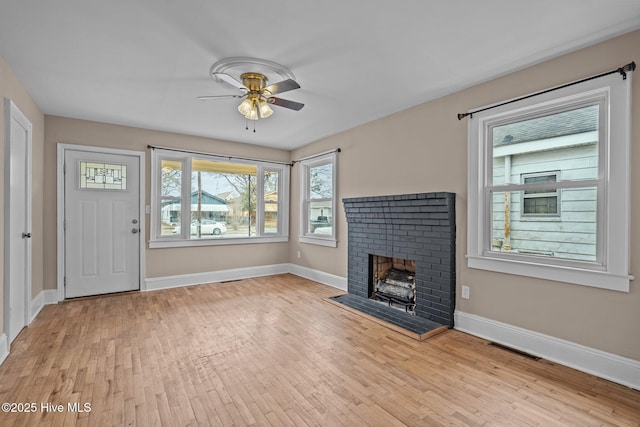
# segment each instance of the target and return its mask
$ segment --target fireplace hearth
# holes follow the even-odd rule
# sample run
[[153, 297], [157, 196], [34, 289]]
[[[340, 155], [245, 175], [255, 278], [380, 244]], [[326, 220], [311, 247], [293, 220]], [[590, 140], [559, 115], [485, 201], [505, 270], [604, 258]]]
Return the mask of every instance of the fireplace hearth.
[[456, 279], [455, 260], [455, 194], [440, 192], [352, 198], [343, 199], [348, 228], [348, 301], [354, 301], [358, 298], [384, 301], [400, 310], [393, 310], [401, 323], [410, 315], [432, 321], [439, 325], [453, 327], [453, 315], [455, 307], [455, 283]]

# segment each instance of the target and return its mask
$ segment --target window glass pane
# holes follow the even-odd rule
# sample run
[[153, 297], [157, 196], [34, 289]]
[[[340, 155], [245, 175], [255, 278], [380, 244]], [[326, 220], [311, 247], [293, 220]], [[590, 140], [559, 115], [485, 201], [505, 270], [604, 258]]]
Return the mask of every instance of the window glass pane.
[[192, 159], [190, 238], [225, 238], [255, 236], [256, 192], [256, 181], [257, 166], [222, 162], [200, 159]]
[[181, 161], [161, 160], [161, 196], [164, 197], [168, 196], [175, 197], [181, 197], [182, 179], [182, 165]]
[[161, 228], [160, 232], [161, 236], [179, 235], [181, 232], [181, 208], [182, 164], [180, 161], [166, 160], [161, 160], [161, 178], [160, 182], [161, 202]]
[[[525, 190], [523, 196], [522, 215], [559, 215], [559, 191], [553, 188], [539, 189]], [[527, 176], [523, 175], [523, 184], [536, 184], [553, 183], [557, 182], [558, 173], [550, 173], [546, 174], [537, 174]]]
[[333, 187], [332, 174], [333, 165], [330, 163], [309, 168], [309, 199], [324, 199], [333, 197]]
[[492, 181], [494, 186], [512, 183], [521, 183], [519, 176], [524, 173], [532, 174], [553, 170], [560, 171], [558, 176], [565, 180], [574, 180], [597, 179], [598, 171], [599, 104], [582, 107], [534, 118], [519, 121], [490, 128], [493, 148]]
[[333, 234], [332, 210], [332, 200], [326, 201], [313, 201], [309, 202], [309, 210], [308, 227], [307, 231], [311, 233], [330, 236]]
[[[595, 187], [580, 187], [562, 190], [562, 197], [547, 197], [523, 198], [522, 192], [496, 192], [492, 194], [491, 229], [491, 251], [517, 253], [575, 260], [596, 261], [597, 217], [597, 191]], [[561, 211], [560, 216], [553, 217], [543, 216], [523, 217], [522, 211], [533, 210], [538, 212], [554, 209]]]
[[264, 172], [264, 231], [266, 233], [278, 233], [278, 207], [279, 175], [278, 171], [268, 170]]
[[161, 236], [179, 235], [181, 232], [181, 223], [180, 219], [181, 213], [181, 207], [182, 205], [180, 200], [172, 199], [161, 199]]
[[545, 197], [525, 198], [523, 201], [523, 214], [558, 214], [558, 201], [557, 196], [547, 196]]
[[[532, 184], [547, 183], [556, 182], [556, 179], [557, 175], [553, 174], [548, 174], [546, 175], [530, 176], [526, 176], [523, 180], [525, 184]], [[534, 192], [536, 190], [530, 190], [532, 191], [528, 191], [528, 193]]]
[[264, 215], [265, 219], [264, 232], [267, 233], [278, 233], [278, 204], [274, 203], [265, 203], [264, 208], [265, 210]]

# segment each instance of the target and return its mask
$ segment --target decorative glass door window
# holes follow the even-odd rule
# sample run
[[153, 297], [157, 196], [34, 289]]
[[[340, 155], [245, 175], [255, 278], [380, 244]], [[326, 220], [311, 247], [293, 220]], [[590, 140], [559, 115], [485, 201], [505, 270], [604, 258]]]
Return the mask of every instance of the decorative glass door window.
[[127, 165], [108, 164], [80, 161], [80, 189], [96, 189], [123, 190], [127, 189], [126, 181], [127, 173]]

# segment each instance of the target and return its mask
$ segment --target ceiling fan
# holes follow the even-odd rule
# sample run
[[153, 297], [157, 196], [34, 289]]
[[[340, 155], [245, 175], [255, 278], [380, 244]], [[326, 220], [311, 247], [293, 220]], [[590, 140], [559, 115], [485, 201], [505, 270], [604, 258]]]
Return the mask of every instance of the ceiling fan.
[[231, 85], [244, 92], [244, 94], [228, 95], [201, 96], [197, 98], [201, 100], [206, 100], [230, 98], [245, 98], [238, 107], [238, 111], [242, 114], [249, 120], [257, 120], [260, 118], [266, 118], [272, 115], [273, 111], [268, 104], [270, 104], [298, 111], [303, 108], [304, 104], [276, 97], [274, 95], [300, 88], [300, 85], [294, 80], [289, 78], [274, 84], [268, 85], [268, 78], [264, 74], [257, 72], [246, 72], [240, 75], [241, 82], [227, 73], [221, 72], [213, 72], [212, 76]]

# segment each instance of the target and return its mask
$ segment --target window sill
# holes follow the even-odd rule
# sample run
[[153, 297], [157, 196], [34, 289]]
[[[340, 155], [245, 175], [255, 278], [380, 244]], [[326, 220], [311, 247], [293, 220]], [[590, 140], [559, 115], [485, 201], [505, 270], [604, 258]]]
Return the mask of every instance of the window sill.
[[160, 248], [185, 247], [215, 246], [247, 244], [277, 243], [284, 242], [288, 242], [288, 236], [265, 236], [261, 237], [229, 238], [197, 239], [192, 239], [188, 240], [180, 239], [153, 240], [148, 242], [149, 249]]
[[487, 257], [467, 256], [467, 264], [469, 268], [479, 269], [497, 272], [557, 281], [598, 288], [625, 292], [629, 292], [630, 280], [634, 280], [633, 276], [589, 269], [556, 265], [545, 264], [519, 260], [509, 259], [502, 259]]
[[562, 217], [557, 215], [551, 216], [537, 216], [521, 215], [519, 219], [520, 221], [525, 222], [560, 222], [562, 221]]
[[299, 236], [299, 242], [302, 243], [312, 244], [317, 245], [329, 247], [337, 247], [337, 240], [330, 238], [326, 238], [307, 236]]

